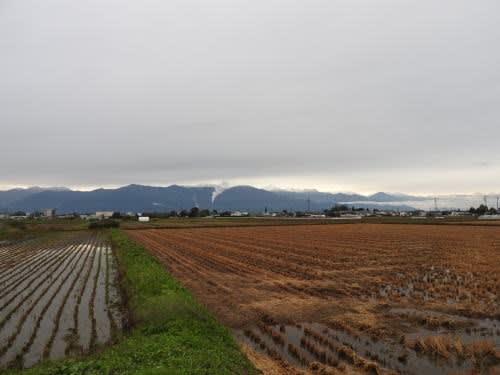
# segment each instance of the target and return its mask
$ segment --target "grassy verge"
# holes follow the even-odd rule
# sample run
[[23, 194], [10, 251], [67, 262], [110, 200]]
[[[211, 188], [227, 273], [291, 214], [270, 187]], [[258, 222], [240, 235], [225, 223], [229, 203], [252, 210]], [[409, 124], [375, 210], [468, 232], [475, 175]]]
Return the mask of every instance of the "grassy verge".
[[[160, 263], [140, 246], [131, 240], [120, 230], [112, 230], [112, 239], [122, 276], [121, 285], [126, 293], [132, 327], [116, 344], [98, 353], [85, 358], [68, 360], [56, 363], [46, 363], [21, 373], [30, 375], [69, 374], [212, 374], [256, 374], [257, 372], [242, 353], [226, 328], [219, 324], [209, 312], [179, 283], [168, 274]], [[19, 374], [20, 371], [8, 370], [5, 374]]]

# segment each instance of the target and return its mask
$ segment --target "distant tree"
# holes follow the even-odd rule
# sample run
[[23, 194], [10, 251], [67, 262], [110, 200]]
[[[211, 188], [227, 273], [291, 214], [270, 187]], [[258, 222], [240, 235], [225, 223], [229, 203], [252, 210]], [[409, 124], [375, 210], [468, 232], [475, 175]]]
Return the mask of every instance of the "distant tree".
[[175, 217], [177, 216], [177, 212], [175, 210], [172, 210], [171, 212], [170, 210], [169, 217]]
[[13, 216], [26, 216], [26, 212], [22, 211], [17, 211], [13, 213]]
[[189, 216], [189, 212], [186, 210], [184, 209], [180, 211], [178, 215], [178, 216], [183, 217], [187, 217]]
[[200, 209], [198, 207], [195, 207], [191, 208], [191, 209], [189, 213], [189, 217], [199, 217], [200, 215]]
[[122, 218], [122, 216], [120, 212], [114, 212], [112, 216], [113, 219], [118, 219]]
[[470, 213], [480, 216], [490, 212], [494, 208], [490, 209], [488, 209], [488, 207], [486, 205], [482, 204], [477, 208], [471, 207], [469, 210]]
[[488, 213], [488, 207], [486, 205], [482, 204], [476, 209], [476, 214], [480, 216], [486, 214], [487, 211]]
[[202, 209], [204, 210], [200, 210], [199, 216], [201, 217], [205, 217], [210, 216], [210, 211], [207, 209]]
[[[172, 212], [144, 212], [143, 211], [142, 216], [146, 216], [152, 218], [168, 218], [173, 215], [170, 213]], [[174, 211], [174, 216], [176, 215]]]

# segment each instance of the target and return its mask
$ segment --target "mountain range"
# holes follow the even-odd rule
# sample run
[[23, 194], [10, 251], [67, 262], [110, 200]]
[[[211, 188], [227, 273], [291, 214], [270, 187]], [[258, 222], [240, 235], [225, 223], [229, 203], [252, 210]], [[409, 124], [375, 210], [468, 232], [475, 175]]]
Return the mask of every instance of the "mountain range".
[[316, 190], [300, 191], [276, 190], [269, 190], [261, 189], [250, 186], [236, 186], [222, 190], [211, 187], [192, 187], [173, 185], [166, 187], [156, 187], [133, 184], [115, 189], [99, 189], [91, 191], [78, 191], [65, 188], [42, 188], [38, 187], [0, 191], [0, 211], [6, 212], [21, 211], [31, 212], [55, 207], [60, 214], [76, 212], [92, 212], [105, 210], [125, 212], [129, 211], [138, 212], [152, 212], [189, 209], [195, 206], [202, 208], [222, 210], [236, 210], [253, 212], [291, 210], [292, 211], [321, 210], [343, 202], [354, 202], [356, 207], [370, 208], [412, 210], [411, 206], [389, 203], [407, 200], [418, 200], [423, 198], [397, 194], [390, 194], [381, 192], [368, 196], [357, 194], [335, 193], [320, 192]]

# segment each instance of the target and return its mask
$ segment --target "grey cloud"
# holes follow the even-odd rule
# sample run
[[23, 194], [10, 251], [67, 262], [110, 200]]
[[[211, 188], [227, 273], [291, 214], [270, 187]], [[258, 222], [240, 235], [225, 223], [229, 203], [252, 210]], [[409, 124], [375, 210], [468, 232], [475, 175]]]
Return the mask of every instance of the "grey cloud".
[[[3, 0], [0, 4], [0, 161], [0, 185], [35, 184], [80, 186], [230, 180], [261, 184], [282, 180], [297, 187], [331, 186], [346, 185], [361, 191], [381, 189], [454, 192], [498, 189], [500, 174], [493, 174], [499, 159], [500, 35], [500, 6], [497, 1], [466, 1], [366, 0], [260, 1], [227, 0], [121, 1]], [[478, 160], [490, 163], [477, 169], [473, 164]]]

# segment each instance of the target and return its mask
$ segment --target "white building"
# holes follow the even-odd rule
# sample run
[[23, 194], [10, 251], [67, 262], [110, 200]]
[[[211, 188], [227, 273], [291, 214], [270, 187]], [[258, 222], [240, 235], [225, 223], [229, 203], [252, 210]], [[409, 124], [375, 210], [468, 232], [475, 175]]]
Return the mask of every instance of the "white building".
[[108, 219], [112, 217], [114, 213], [114, 211], [97, 211], [95, 215], [98, 219]]
[[52, 209], [48, 209], [44, 211], [44, 216], [47, 217], [52, 218], [56, 216], [56, 209], [54, 208], [50, 208]]
[[150, 221], [150, 217], [144, 216], [140, 216], [139, 218], [138, 216], [138, 221], [141, 222], [148, 222]]

